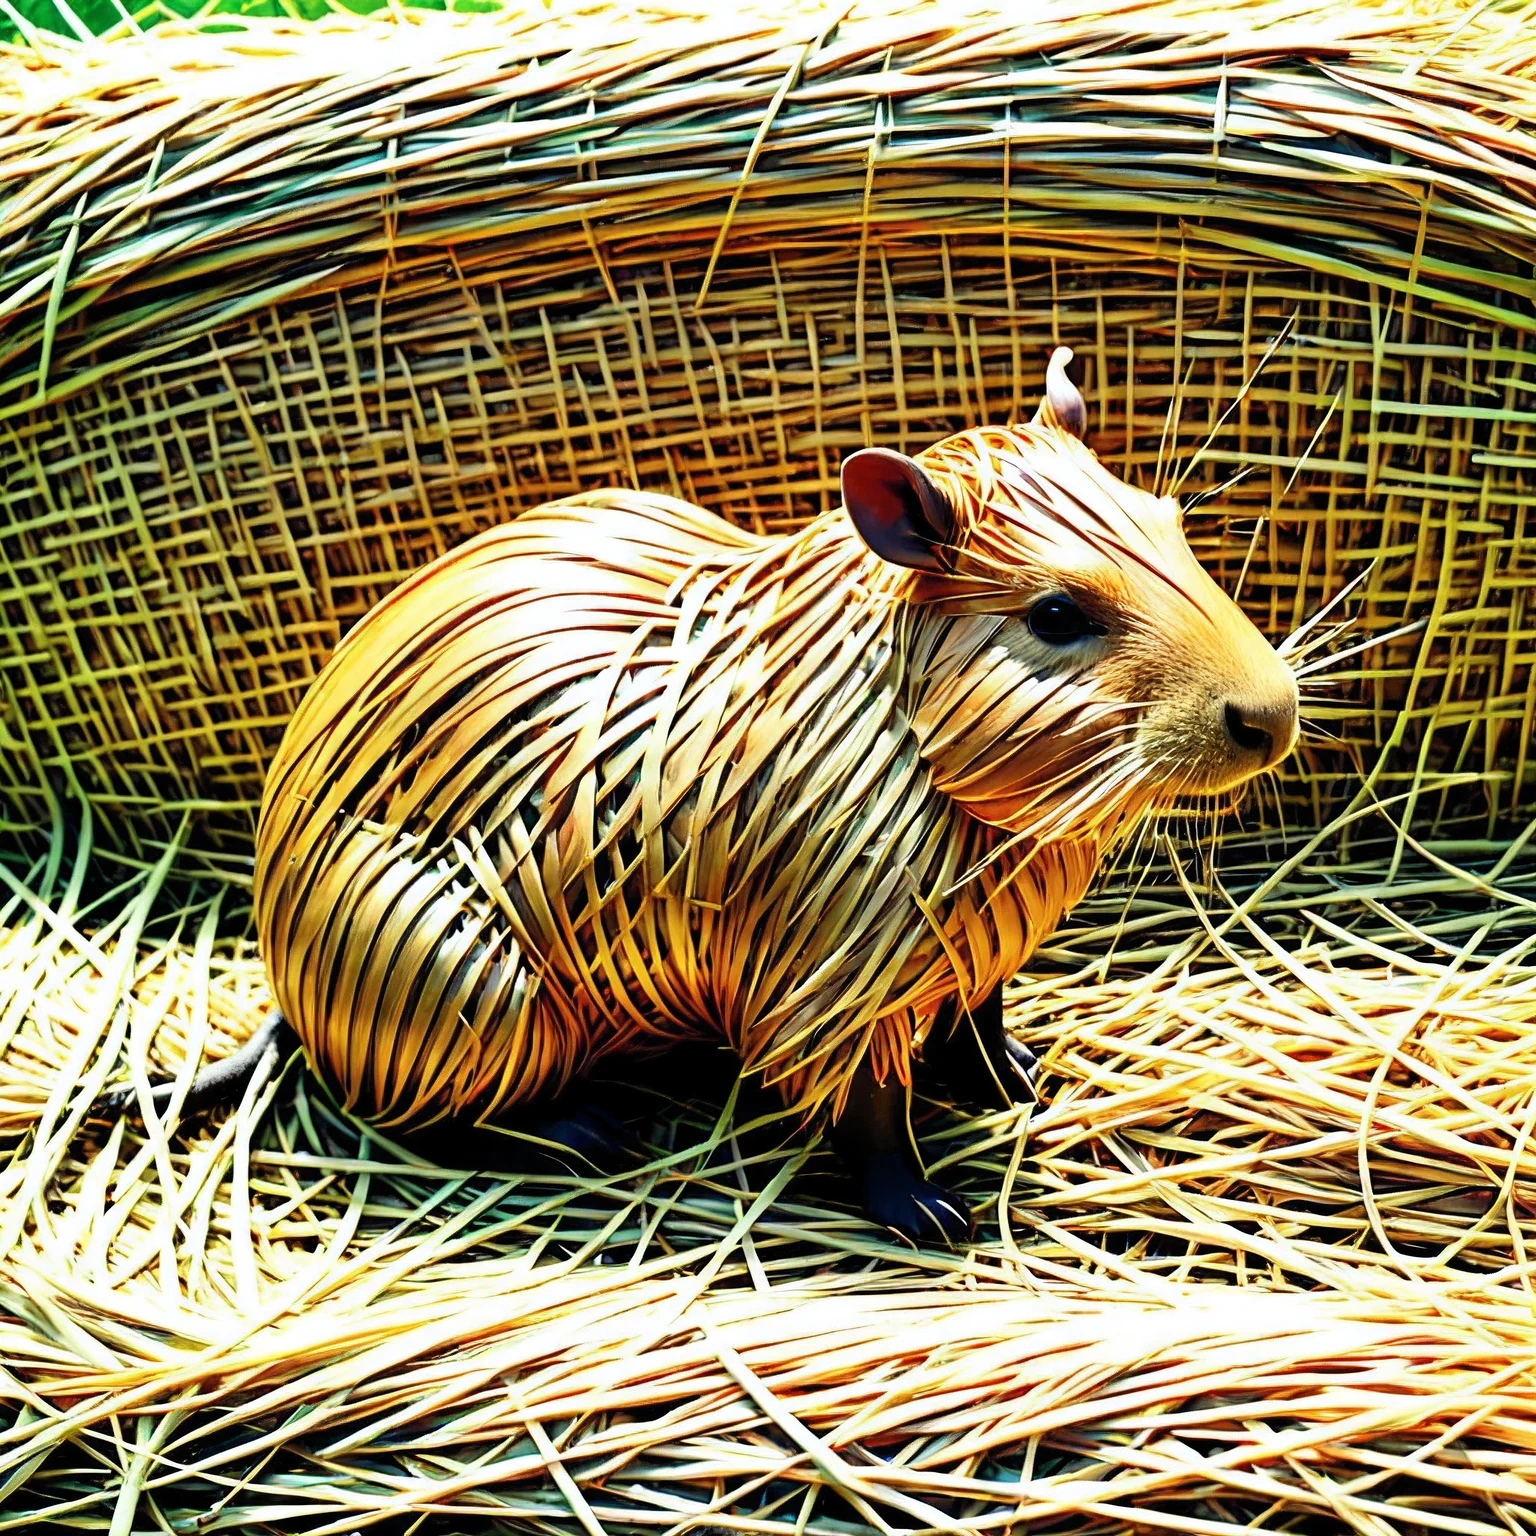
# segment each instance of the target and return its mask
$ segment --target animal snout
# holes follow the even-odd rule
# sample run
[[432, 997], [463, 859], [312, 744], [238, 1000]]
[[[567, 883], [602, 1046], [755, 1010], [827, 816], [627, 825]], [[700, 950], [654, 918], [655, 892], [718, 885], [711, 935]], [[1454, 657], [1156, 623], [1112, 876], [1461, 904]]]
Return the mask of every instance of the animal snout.
[[1229, 701], [1224, 705], [1224, 718], [1228, 734], [1241, 750], [1258, 752], [1265, 760], [1269, 759], [1273, 749], [1274, 734], [1263, 726], [1252, 723], [1245, 715], [1243, 706]]
[[1228, 737], [1240, 752], [1257, 760], [1252, 771], [1256, 772], [1275, 764], [1289, 752], [1294, 742], [1297, 728], [1297, 702], [1294, 688], [1267, 700], [1227, 699], [1223, 706], [1223, 719]]

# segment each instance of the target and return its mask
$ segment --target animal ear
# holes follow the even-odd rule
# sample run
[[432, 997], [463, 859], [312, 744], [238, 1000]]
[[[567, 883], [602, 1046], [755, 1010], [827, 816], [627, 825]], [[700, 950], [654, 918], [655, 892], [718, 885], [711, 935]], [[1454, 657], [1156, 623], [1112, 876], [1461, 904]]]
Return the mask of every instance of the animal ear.
[[883, 560], [906, 568], [941, 572], [948, 569], [937, 551], [954, 540], [956, 522], [953, 508], [944, 494], [914, 459], [887, 449], [870, 448], [854, 452], [841, 465], [841, 490], [846, 511], [867, 548]]
[[1074, 355], [1069, 347], [1056, 347], [1049, 359], [1046, 378], [1046, 394], [1033, 419], [1034, 424], [1057, 427], [1080, 439], [1084, 438], [1087, 422], [1087, 409], [1083, 396], [1065, 372]]

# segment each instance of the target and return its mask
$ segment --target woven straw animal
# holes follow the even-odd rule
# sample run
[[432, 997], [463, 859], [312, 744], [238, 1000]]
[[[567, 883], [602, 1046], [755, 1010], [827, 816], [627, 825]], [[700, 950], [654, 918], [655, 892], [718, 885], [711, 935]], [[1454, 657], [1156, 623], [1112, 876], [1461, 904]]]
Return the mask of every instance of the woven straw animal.
[[873, 1218], [915, 1238], [960, 1238], [969, 1222], [960, 1200], [924, 1178], [906, 1123], [914, 1057], [991, 1103], [1028, 1094], [1031, 1061], [1002, 1031], [1001, 987], [1081, 895], [1106, 847], [1149, 809], [1185, 791], [1223, 791], [1276, 762], [1294, 743], [1298, 694], [1289, 668], [1191, 556], [1176, 505], [1123, 484], [1080, 441], [1086, 411], [1059, 350], [1050, 359], [1046, 399], [1031, 424], [960, 432], [912, 459], [879, 448], [853, 453], [841, 470], [844, 507], [783, 538], [754, 537], [678, 499], [627, 491], [593, 491], [542, 507], [466, 543], [410, 577], [348, 635], [293, 717], [267, 782], [255, 865], [259, 938], [281, 1012], [348, 1107], [387, 1126], [494, 1119], [591, 1153], [604, 1141], [599, 1120], [559, 1102], [598, 1065], [719, 1034], [803, 1118], [825, 1117]]

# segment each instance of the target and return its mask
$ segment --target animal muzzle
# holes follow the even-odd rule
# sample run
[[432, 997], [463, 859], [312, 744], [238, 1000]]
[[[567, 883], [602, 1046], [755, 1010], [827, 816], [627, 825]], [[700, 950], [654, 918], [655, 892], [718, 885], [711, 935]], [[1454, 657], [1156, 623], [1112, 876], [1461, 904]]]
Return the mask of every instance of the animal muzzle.
[[1251, 673], [1238, 685], [1216, 690], [1207, 698], [1203, 786], [1207, 791], [1220, 792], [1231, 790], [1283, 760], [1295, 745], [1298, 733], [1298, 689], [1293, 675], [1281, 659], [1269, 651], [1268, 664], [1257, 677]]
[[1295, 744], [1298, 728], [1297, 690], [1293, 681], [1266, 694], [1255, 695], [1241, 694], [1223, 699], [1221, 703], [1222, 724], [1236, 765], [1256, 773], [1271, 767], [1289, 754]]
[[1213, 648], [1210, 659], [1216, 665], [1193, 667], [1180, 687], [1144, 716], [1142, 731], [1143, 752], [1158, 768], [1165, 792], [1225, 794], [1285, 759], [1298, 737], [1299, 700], [1296, 681], [1289, 667], [1256, 632], [1239, 633], [1247, 651], [1234, 665], [1230, 652]]

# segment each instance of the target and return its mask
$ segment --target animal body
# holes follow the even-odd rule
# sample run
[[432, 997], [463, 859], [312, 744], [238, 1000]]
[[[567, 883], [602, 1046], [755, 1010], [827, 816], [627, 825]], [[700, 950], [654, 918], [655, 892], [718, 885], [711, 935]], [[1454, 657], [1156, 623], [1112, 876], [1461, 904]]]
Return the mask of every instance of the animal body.
[[865, 449], [843, 464], [843, 507], [782, 538], [754, 537], [681, 500], [629, 491], [593, 491], [536, 509], [449, 552], [405, 581], [347, 636], [294, 715], [268, 778], [255, 857], [257, 929], [278, 1004], [316, 1067], [354, 1111], [390, 1127], [466, 1121], [521, 1124], [578, 1147], [591, 1128], [561, 1104], [598, 1065], [718, 1036], [802, 1118], [827, 1121], [872, 1217], [914, 1238], [958, 1238], [969, 1228], [961, 1201], [924, 1177], [906, 1122], [914, 1062], [993, 1103], [1027, 1094], [1029, 1059], [1003, 1034], [1000, 989], [1082, 894], [1106, 848], [1150, 808], [1186, 791], [1224, 791], [1275, 762], [1294, 744], [1298, 694], [1289, 668], [1190, 554], [1175, 506], [1121, 482], [1080, 441], [1085, 409], [1056, 351], [1044, 403], [1031, 424], [963, 431], [915, 457]]

